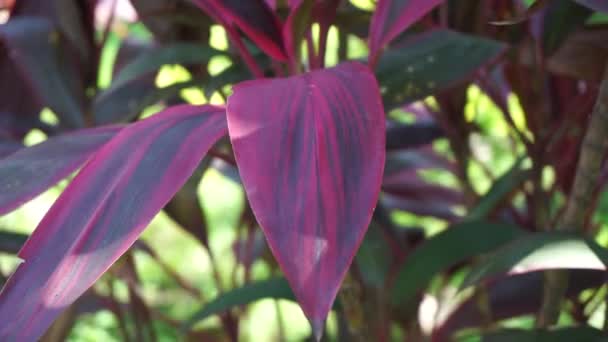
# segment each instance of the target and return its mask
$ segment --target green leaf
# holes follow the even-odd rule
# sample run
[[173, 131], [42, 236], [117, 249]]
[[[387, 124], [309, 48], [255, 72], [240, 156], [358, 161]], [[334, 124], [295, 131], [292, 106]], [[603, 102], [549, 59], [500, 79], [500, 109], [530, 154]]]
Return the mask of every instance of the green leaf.
[[490, 189], [470, 211], [465, 219], [467, 221], [476, 221], [485, 219], [517, 188], [530, 177], [530, 171], [522, 169], [521, 166], [524, 158], [520, 158], [516, 162], [513, 167], [497, 180], [495, 181]]
[[175, 43], [173, 44], [160, 47], [152, 51], [148, 51], [142, 54], [137, 57], [123, 68], [121, 70], [116, 77], [111, 87], [114, 88], [121, 87], [133, 80], [150, 73], [158, 71], [163, 65], [172, 64], [190, 65], [203, 64], [209, 61], [212, 57], [224, 54], [223, 52], [204, 45], [191, 43]]
[[355, 261], [361, 272], [362, 279], [369, 285], [379, 288], [384, 284], [393, 256], [379, 225], [373, 220], [356, 255]]
[[447, 30], [435, 30], [410, 37], [402, 43], [386, 51], [377, 65], [376, 74], [380, 84], [384, 91], [383, 96], [386, 104], [401, 104], [417, 100], [465, 80], [481, 67], [494, 60], [505, 51], [506, 46], [500, 42]]
[[104, 124], [128, 122], [136, 118], [144, 109], [157, 103], [178, 96], [183, 89], [200, 86], [205, 82], [197, 78], [189, 81], [180, 82], [163, 88], [156, 88], [145, 83], [135, 82], [128, 87], [121, 88], [120, 91], [107, 90], [95, 99], [94, 106], [95, 124]]
[[572, 327], [549, 330], [539, 330], [541, 329], [531, 330], [507, 329], [500, 331], [486, 334], [482, 338], [482, 342], [510, 342], [514, 341], [521, 342], [599, 342], [605, 342], [607, 338], [606, 334], [599, 330], [591, 327], [583, 326], [579, 327]]
[[48, 20], [36, 17], [13, 18], [7, 23], [0, 26], [0, 38], [9, 48], [11, 57], [33, 90], [43, 102], [43, 106], [47, 106], [62, 119], [62, 123], [73, 128], [84, 127], [84, 121], [80, 105], [76, 99], [75, 93], [68, 84], [67, 76], [68, 72], [60, 65], [58, 57], [59, 38], [57, 32]]
[[453, 265], [478, 255], [486, 253], [525, 234], [523, 230], [513, 225], [482, 222], [468, 222], [452, 226], [445, 231], [434, 236], [417, 247], [408, 257], [398, 274], [392, 292], [392, 299], [397, 305], [408, 303], [420, 291], [424, 289], [435, 275]]
[[210, 302], [197, 312], [186, 322], [182, 326], [182, 331], [187, 331], [198, 322], [213, 315], [220, 314], [236, 306], [245, 305], [264, 298], [286, 299], [296, 301], [293, 293], [285, 278], [275, 278], [268, 280], [254, 283], [223, 293]]
[[467, 287], [494, 276], [510, 271], [517, 273], [548, 269], [588, 269], [605, 270], [608, 263], [608, 250], [601, 247], [595, 241], [568, 233], [556, 232], [530, 234], [514, 241], [495, 252], [473, 267], [463, 282], [461, 288]]
[[29, 235], [24, 234], [5, 231], [0, 231], [0, 252], [11, 254], [17, 254], [27, 239]]

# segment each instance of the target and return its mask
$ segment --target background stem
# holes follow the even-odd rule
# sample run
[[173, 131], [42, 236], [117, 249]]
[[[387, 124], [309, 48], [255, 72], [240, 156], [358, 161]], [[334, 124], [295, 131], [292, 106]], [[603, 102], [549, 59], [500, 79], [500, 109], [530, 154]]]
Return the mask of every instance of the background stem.
[[[584, 232], [584, 226], [587, 210], [592, 207], [593, 196], [600, 174], [603, 158], [608, 148], [608, 141], [606, 133], [608, 129], [608, 68], [606, 68], [595, 105], [590, 118], [588, 127], [583, 140], [572, 189], [563, 214], [557, 225], [556, 230], [572, 232]], [[535, 324], [539, 327], [547, 327], [556, 323], [559, 317], [562, 300], [568, 286], [568, 272], [564, 270], [553, 270], [545, 272], [545, 285], [542, 305]]]

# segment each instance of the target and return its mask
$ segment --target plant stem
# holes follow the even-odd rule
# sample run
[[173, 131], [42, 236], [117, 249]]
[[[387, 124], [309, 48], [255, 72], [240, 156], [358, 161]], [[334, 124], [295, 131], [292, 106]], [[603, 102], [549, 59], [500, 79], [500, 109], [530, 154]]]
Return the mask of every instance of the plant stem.
[[[563, 215], [558, 222], [556, 230], [571, 232], [584, 232], [584, 224], [587, 211], [592, 205], [594, 192], [601, 169], [602, 160], [608, 148], [608, 140], [605, 133], [608, 129], [608, 66], [605, 71], [596, 102], [590, 118], [588, 127], [583, 140], [572, 189]], [[537, 327], [547, 327], [556, 323], [560, 313], [562, 300], [568, 286], [568, 272], [564, 270], [554, 270], [545, 272], [545, 285], [542, 305], [536, 321]]]
[[364, 315], [363, 301], [362, 300], [363, 297], [361, 285], [355, 280], [349, 272], [346, 276], [342, 284], [342, 286], [338, 294], [342, 308], [343, 313], [347, 324], [350, 335], [355, 342], [371, 341], [369, 329], [366, 321]]

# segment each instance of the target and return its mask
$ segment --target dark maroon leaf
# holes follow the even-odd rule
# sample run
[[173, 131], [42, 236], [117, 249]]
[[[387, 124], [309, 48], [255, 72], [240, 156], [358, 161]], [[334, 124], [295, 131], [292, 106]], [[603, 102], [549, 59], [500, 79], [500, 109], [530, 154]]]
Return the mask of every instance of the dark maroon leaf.
[[596, 11], [607, 12], [608, 12], [608, 1], [604, 0], [574, 0], [578, 3]]
[[383, 47], [414, 23], [438, 5], [444, 0], [380, 0], [372, 17], [369, 34], [370, 60], [373, 66], [380, 52]]
[[570, 0], [556, 0], [549, 3], [543, 20], [542, 37], [542, 45], [544, 52], [547, 56], [553, 54], [560, 46], [569, 34], [581, 27], [591, 15], [592, 11]]
[[444, 135], [442, 129], [437, 124], [430, 122], [423, 122], [410, 125], [403, 125], [399, 124], [389, 125], [387, 131], [386, 146], [387, 150], [402, 149], [406, 149], [413, 148], [428, 144], [441, 137]]
[[238, 0], [194, 0], [206, 13], [224, 25], [234, 25], [242, 31], [268, 55], [277, 60], [282, 61], [286, 61], [286, 54], [283, 43], [281, 23], [264, 0], [250, 0], [246, 1]]
[[61, 311], [72, 303], [106, 271], [115, 260], [131, 246], [145, 227], [186, 181], [212, 144], [227, 132], [223, 109], [210, 106], [174, 106], [150, 118], [126, 127], [101, 149], [92, 158], [51, 208], [18, 255], [24, 261], [11, 277], [0, 295], [0, 321], [12, 323], [0, 326], [0, 340], [37, 340]]
[[265, 234], [271, 249], [292, 287], [304, 312], [312, 323], [315, 334], [319, 334], [338, 289], [369, 224], [378, 196], [385, 158], [385, 120], [377, 83], [368, 68], [358, 63], [344, 63], [337, 67], [284, 79], [249, 81], [235, 86], [234, 93], [228, 100], [228, 125], [237, 163], [252, 209]]
[[580, 30], [567, 36], [561, 45], [547, 61], [547, 68], [554, 73], [599, 83], [602, 79], [602, 72], [608, 63], [608, 30], [604, 29], [596, 29], [594, 30]]
[[[76, 94], [68, 84], [66, 73], [62, 68], [57, 56], [58, 43], [56, 38], [57, 34], [50, 22], [44, 19], [32, 17], [14, 18], [0, 27], [0, 41], [9, 49], [9, 53], [21, 74], [43, 104], [49, 107], [61, 118], [63, 123], [71, 127], [84, 127], [84, 120], [82, 116], [81, 104], [77, 100]], [[55, 34], [55, 40], [51, 39]]]
[[120, 128], [111, 126], [83, 130], [51, 138], [46, 141], [34, 146], [22, 149], [0, 160], [0, 216], [14, 209], [38, 195], [80, 167], [85, 161], [118, 132]]

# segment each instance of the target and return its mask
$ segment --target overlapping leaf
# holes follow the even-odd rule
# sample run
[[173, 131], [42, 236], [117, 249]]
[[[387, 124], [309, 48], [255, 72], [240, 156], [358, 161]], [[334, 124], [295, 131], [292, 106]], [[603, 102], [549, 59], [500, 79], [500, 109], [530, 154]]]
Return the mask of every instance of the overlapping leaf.
[[[538, 312], [541, 305], [543, 286], [543, 272], [532, 272], [510, 276], [487, 286], [488, 300], [489, 307], [494, 321], [498, 321], [509, 318]], [[431, 340], [436, 341], [446, 341], [455, 332], [460, 329], [479, 326], [487, 323], [487, 317], [480, 306], [478, 297], [473, 296], [461, 304], [443, 321], [438, 324], [434, 331]], [[569, 275], [568, 287], [566, 295], [569, 299], [579, 295], [583, 290], [600, 286], [606, 282], [606, 275], [604, 271], [584, 270], [573, 270]]]
[[408, 258], [398, 273], [392, 292], [391, 298], [398, 304], [406, 303], [429, 283], [434, 275], [450, 266], [467, 259], [493, 250], [498, 247], [507, 243], [522, 235], [523, 231], [514, 226], [503, 224], [496, 224], [484, 222], [470, 222], [452, 226], [446, 231], [437, 235], [418, 246]]
[[319, 334], [339, 287], [368, 226], [378, 197], [385, 158], [385, 119], [376, 81], [368, 68], [358, 63], [346, 63], [333, 68], [284, 79], [249, 81], [236, 86], [227, 106], [229, 131], [241, 177], [253, 211], [265, 234], [270, 247], [286, 276], [304, 312], [311, 322], [315, 333]]
[[281, 23], [264, 0], [250, 0], [246, 1], [238, 0], [194, 0], [206, 13], [224, 25], [234, 25], [242, 31], [266, 53], [273, 58], [280, 61], [286, 60], [286, 53], [283, 44]]
[[377, 5], [376, 11], [374, 12], [370, 26], [369, 38], [370, 56], [370, 60], [374, 61], [382, 48], [406, 29], [438, 5], [444, 0], [380, 0]]
[[386, 90], [383, 95], [386, 104], [401, 104], [414, 101], [462, 81], [481, 67], [494, 60], [505, 50], [506, 46], [499, 42], [483, 38], [463, 34], [448, 30], [433, 30], [410, 38], [399, 44], [389, 51], [380, 59], [376, 69], [376, 74], [380, 83]]
[[82, 130], [72, 133], [54, 137], [32, 147], [22, 149], [0, 160], [0, 215], [10, 211], [38, 195], [77, 169], [94, 153], [100, 148], [119, 131], [120, 127], [109, 127], [104, 127]]
[[491, 255], [487, 260], [483, 260], [474, 266], [461, 286], [466, 287], [486, 279], [509, 271], [513, 273], [527, 272], [546, 269], [584, 269], [605, 270], [608, 263], [608, 252], [592, 240], [567, 234], [555, 232], [541, 233], [525, 236], [505, 246]]
[[578, 3], [596, 11], [608, 12], [608, 2], [604, 0], [574, 0]]
[[11, 277], [0, 295], [0, 321], [5, 322], [0, 328], [0, 340], [34, 341], [38, 339], [58, 314], [81, 295], [114, 261], [132, 245], [144, 228], [186, 181], [212, 144], [226, 133], [226, 122], [223, 110], [212, 106], [177, 106], [125, 128], [101, 149], [81, 171], [48, 212], [18, 255], [24, 261]]
[[64, 123], [71, 127], [83, 127], [84, 121], [80, 105], [76, 99], [75, 92], [68, 85], [65, 73], [58, 61], [56, 53], [57, 41], [56, 33], [49, 22], [44, 19], [34, 17], [14, 18], [7, 24], [0, 26], [0, 40], [9, 47], [12, 57], [24, 78], [26, 78], [31, 89], [62, 119]]

